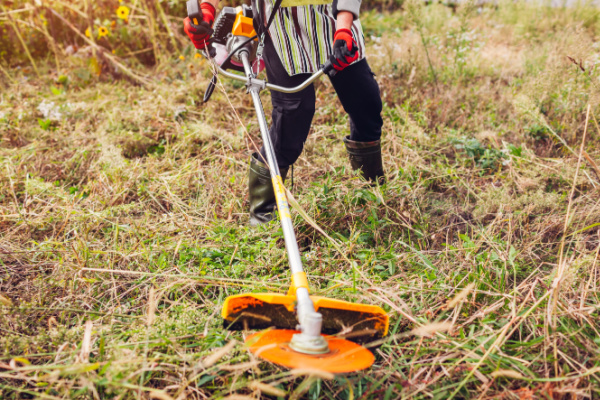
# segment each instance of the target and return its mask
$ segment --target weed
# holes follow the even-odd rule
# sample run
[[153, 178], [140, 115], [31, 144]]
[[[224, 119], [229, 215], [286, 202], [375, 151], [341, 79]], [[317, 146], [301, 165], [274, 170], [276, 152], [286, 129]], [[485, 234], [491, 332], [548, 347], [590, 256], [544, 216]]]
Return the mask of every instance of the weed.
[[53, 120], [47, 119], [38, 119], [38, 123], [40, 127], [42, 129], [47, 131], [55, 129], [55, 125]]
[[[485, 172], [492, 172], [497, 170], [501, 165], [506, 156], [502, 151], [490, 147], [492, 146], [484, 146], [475, 138], [466, 138], [453, 139], [453, 144], [456, 149], [464, 151], [464, 154]], [[514, 145], [511, 151], [518, 154], [518, 149]]]

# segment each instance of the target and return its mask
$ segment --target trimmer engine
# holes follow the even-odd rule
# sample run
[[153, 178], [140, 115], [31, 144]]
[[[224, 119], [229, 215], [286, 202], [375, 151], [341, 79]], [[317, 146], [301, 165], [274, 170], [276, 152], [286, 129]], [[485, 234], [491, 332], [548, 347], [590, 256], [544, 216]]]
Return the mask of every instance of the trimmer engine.
[[[223, 63], [226, 57], [234, 51], [239, 46], [250, 38], [256, 35], [253, 25], [253, 17], [252, 8], [247, 5], [235, 8], [231, 7], [224, 7], [215, 21], [214, 26], [214, 32], [212, 37], [211, 46], [216, 50], [216, 54], [215, 58], [218, 64], [224, 69], [231, 69], [244, 72], [243, 64], [234, 54], [229, 62]], [[251, 41], [245, 45], [250, 55], [249, 59], [252, 64], [256, 55], [256, 51], [258, 43], [258, 39]]]
[[226, 45], [229, 36], [233, 31], [234, 24], [239, 13], [240, 14], [247, 18], [253, 19], [252, 8], [246, 5], [243, 6], [234, 8], [235, 7], [223, 7], [216, 20], [213, 27], [214, 31], [212, 38], [213, 38], [212, 42], [216, 44]]
[[[258, 38], [253, 26], [253, 15], [252, 8], [246, 4], [238, 7], [224, 7], [219, 14], [213, 25], [210, 43], [206, 49], [205, 55], [214, 60], [219, 67], [224, 70], [230, 69], [238, 71], [245, 72], [243, 63], [239, 56], [242, 52], [247, 54], [247, 58], [251, 66], [252, 72], [256, 75], [264, 69], [264, 62], [260, 60], [256, 61], [256, 56], [258, 44]], [[195, 25], [203, 19], [199, 0], [188, 0], [186, 4], [189, 17]], [[203, 101], [206, 103], [210, 98], [216, 85], [216, 74], [211, 80], [205, 92]]]

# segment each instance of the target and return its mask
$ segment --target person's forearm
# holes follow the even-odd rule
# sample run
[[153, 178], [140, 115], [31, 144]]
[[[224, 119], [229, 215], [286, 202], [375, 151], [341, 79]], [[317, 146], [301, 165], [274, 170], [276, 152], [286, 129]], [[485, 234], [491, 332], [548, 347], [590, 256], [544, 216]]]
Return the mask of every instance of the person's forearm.
[[351, 12], [345, 11], [340, 11], [337, 16], [336, 23], [336, 29], [351, 29], [354, 18], [353, 14]]
[[219, 0], [202, 0], [202, 3], [209, 3], [215, 7], [216, 10], [219, 3]]

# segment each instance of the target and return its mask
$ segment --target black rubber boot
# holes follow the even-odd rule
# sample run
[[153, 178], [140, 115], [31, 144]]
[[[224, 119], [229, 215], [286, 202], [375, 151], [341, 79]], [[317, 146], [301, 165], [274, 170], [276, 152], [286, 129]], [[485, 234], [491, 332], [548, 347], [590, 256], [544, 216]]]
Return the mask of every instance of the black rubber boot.
[[382, 157], [380, 140], [368, 142], [358, 142], [350, 140], [349, 137], [345, 137], [344, 141], [353, 171], [360, 170], [363, 177], [370, 182], [382, 184], [385, 183], [385, 176], [382, 163]]
[[[275, 217], [276, 202], [270, 172], [267, 166], [257, 158], [261, 156], [257, 153], [252, 153], [249, 171], [249, 192], [250, 214], [250, 225], [253, 226], [271, 221]], [[283, 180], [285, 181], [289, 167], [279, 169]]]

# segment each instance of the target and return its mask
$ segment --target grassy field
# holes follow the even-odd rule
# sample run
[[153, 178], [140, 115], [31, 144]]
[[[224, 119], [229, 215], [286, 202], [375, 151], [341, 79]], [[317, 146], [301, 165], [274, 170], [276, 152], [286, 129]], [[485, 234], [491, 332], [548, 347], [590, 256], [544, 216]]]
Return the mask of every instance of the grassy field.
[[[152, 49], [153, 60], [126, 57], [124, 46], [100, 42], [69, 49], [67, 42], [48, 42], [54, 50], [31, 52], [31, 59], [14, 43], [15, 58], [0, 58], [0, 398], [195, 399], [213, 398], [370, 399], [422, 398], [583, 399], [600, 397], [600, 277], [598, 259], [600, 244], [600, 143], [599, 114], [600, 10], [581, 6], [565, 9], [507, 3], [481, 8], [405, 3], [403, 9], [390, 12], [368, 11], [363, 16], [369, 61], [381, 86], [384, 103], [384, 160], [388, 184], [373, 189], [352, 175], [341, 140], [348, 132], [348, 122], [329, 82], [320, 81], [313, 130], [288, 187], [313, 224], [294, 213], [296, 230], [310, 281], [319, 295], [383, 306], [391, 317], [390, 336], [372, 346], [377, 362], [369, 371], [342, 376], [284, 370], [255, 358], [243, 346], [244, 333], [224, 331], [219, 311], [225, 296], [248, 291], [287, 291], [289, 276], [281, 231], [276, 223], [256, 228], [247, 227], [247, 167], [249, 155], [260, 141], [251, 101], [239, 85], [223, 80], [208, 104], [200, 103], [211, 69], [181, 41]], [[3, 31], [26, 25], [28, 13], [3, 14]]]

